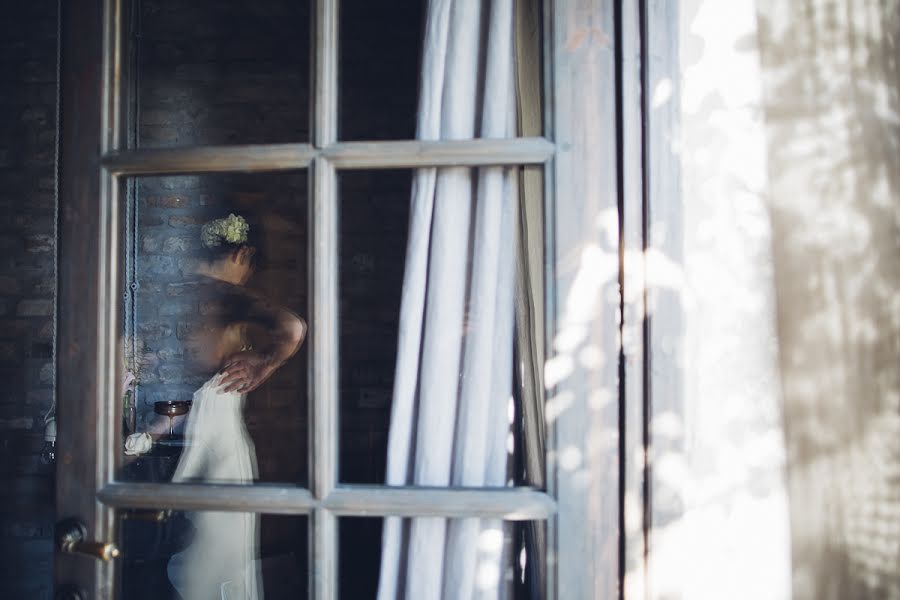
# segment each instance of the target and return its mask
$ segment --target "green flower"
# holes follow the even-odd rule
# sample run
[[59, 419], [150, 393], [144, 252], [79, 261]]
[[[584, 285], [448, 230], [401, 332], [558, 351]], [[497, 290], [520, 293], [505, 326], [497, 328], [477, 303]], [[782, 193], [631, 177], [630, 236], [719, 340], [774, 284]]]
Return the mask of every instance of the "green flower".
[[224, 242], [231, 244], [242, 244], [247, 242], [249, 231], [249, 225], [243, 217], [231, 213], [227, 218], [217, 219], [206, 224], [202, 227], [201, 234], [201, 238], [203, 245], [210, 248], [219, 246]]

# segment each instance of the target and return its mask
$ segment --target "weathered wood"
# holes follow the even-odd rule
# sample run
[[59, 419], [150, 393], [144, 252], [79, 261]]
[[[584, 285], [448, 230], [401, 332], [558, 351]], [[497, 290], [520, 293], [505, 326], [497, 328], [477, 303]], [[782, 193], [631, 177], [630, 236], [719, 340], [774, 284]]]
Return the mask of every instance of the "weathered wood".
[[554, 151], [554, 145], [542, 137], [511, 139], [485, 139], [430, 141], [341, 142], [325, 149], [323, 154], [339, 168], [406, 168], [436, 166], [459, 166], [541, 164], [550, 159]]
[[549, 567], [557, 572], [557, 598], [615, 598], [619, 588], [619, 447], [618, 332], [619, 310], [619, 241], [618, 237], [614, 2], [610, 0], [562, 0], [555, 5], [552, 46], [554, 64], [553, 123], [557, 151], [553, 172], [554, 209], [552, 294], [548, 302], [548, 315], [552, 322], [551, 348], [545, 371], [545, 383], [548, 388], [547, 418], [556, 433], [548, 457], [548, 470], [558, 502], [556, 541], [559, 549]]
[[177, 510], [250, 511], [271, 514], [305, 514], [324, 509], [339, 515], [364, 516], [396, 516], [405, 517], [428, 516], [498, 518], [506, 520], [545, 520], [556, 512], [556, 502], [547, 493], [531, 488], [446, 488], [388, 487], [373, 485], [342, 485], [337, 487], [323, 500], [316, 499], [307, 489], [273, 485], [184, 484], [114, 482], [102, 487], [97, 496], [102, 503], [114, 509], [139, 508], [163, 508]]
[[337, 541], [338, 537], [337, 522], [337, 517], [328, 510], [318, 509], [313, 513], [310, 523], [311, 546], [312, 550], [308, 597], [323, 600], [336, 600], [338, 596], [338, 556]]
[[425, 142], [419, 141], [349, 142], [336, 143], [320, 151], [309, 144], [286, 144], [219, 146], [137, 150], [107, 153], [101, 163], [112, 175], [127, 176], [190, 173], [279, 171], [308, 168], [315, 158], [321, 156], [332, 162], [336, 168], [348, 169], [379, 168], [410, 168], [432, 166], [461, 166], [543, 164], [553, 156], [554, 144], [543, 138], [519, 138], [506, 140], [484, 139]]
[[[312, 304], [310, 312], [312, 325], [310, 329], [312, 346], [309, 355], [312, 362], [310, 384], [309, 421], [312, 427], [311, 444], [309, 449], [311, 482], [314, 497], [319, 500], [328, 497], [337, 482], [339, 381], [338, 322], [338, 216], [336, 172], [328, 162], [318, 157], [314, 162], [313, 181], [313, 201], [309, 203], [312, 232], [308, 254], [310, 263]], [[334, 517], [323, 510], [317, 510], [311, 525], [313, 565], [310, 575], [310, 597], [322, 600], [336, 598], [336, 581], [332, 569], [337, 560], [337, 541]]]
[[105, 504], [116, 509], [131, 508], [160, 508], [197, 511], [203, 510], [261, 512], [269, 514], [302, 514], [311, 512], [317, 504], [307, 489], [270, 485], [179, 484], [157, 483], [110, 483], [98, 492], [98, 499]]
[[[318, 500], [330, 493], [337, 480], [338, 434], [338, 299], [338, 210], [336, 173], [332, 165], [319, 156], [314, 163], [312, 200], [309, 204], [312, 233], [308, 251], [311, 297], [312, 337], [309, 406], [312, 431], [309, 451], [313, 493]], [[338, 0], [316, 0], [312, 50], [315, 60], [313, 83], [313, 143], [318, 148], [328, 147], [336, 141], [338, 131]], [[311, 567], [309, 571], [308, 597], [317, 600], [333, 600], [337, 598], [337, 572], [338, 550], [336, 517], [325, 510], [315, 510], [310, 522]]]
[[104, 83], [102, 99], [102, 118], [104, 125], [101, 141], [101, 154], [124, 147], [124, 138], [125, 124], [122, 116], [126, 114], [122, 91], [123, 81], [123, 50], [124, 38], [123, 33], [125, 8], [120, 0], [108, 0], [104, 5], [103, 53], [104, 57]]
[[109, 153], [103, 157], [103, 166], [112, 174], [121, 176], [190, 173], [274, 171], [307, 168], [317, 153], [309, 144], [273, 144], [266, 145], [211, 146], [182, 148], [137, 150]]
[[310, 330], [311, 344], [310, 417], [313, 433], [311, 437], [310, 458], [311, 487], [316, 498], [323, 500], [330, 492], [337, 482], [338, 430], [337, 408], [339, 399], [338, 390], [338, 218], [335, 169], [320, 157], [315, 162], [313, 177], [313, 201], [309, 204], [312, 229], [309, 252], [309, 271], [312, 275], [311, 288], [312, 304], [310, 308], [312, 326]]
[[[544, 453], [545, 490], [558, 501], [555, 468], [550, 463], [550, 452], [556, 448], [556, 428], [548, 414], [549, 388], [546, 383], [544, 369], [547, 360], [551, 355], [550, 347], [556, 323], [555, 306], [555, 295], [552, 284], [555, 280], [555, 192], [555, 156], [544, 172], [543, 180], [544, 200], [542, 238], [544, 251], [542, 280], [543, 284], [543, 364], [538, 367], [542, 370], [540, 380], [543, 387], [544, 413]], [[556, 0], [541, 0], [540, 5], [543, 12], [541, 16], [542, 84], [542, 98], [543, 134], [555, 144], [557, 140], [555, 133], [555, 46]], [[546, 522], [544, 532], [546, 549], [542, 566], [545, 579], [543, 586], [547, 600], [558, 600], [558, 568], [559, 518], [551, 517]]]
[[320, 149], [326, 147], [336, 142], [338, 131], [338, 76], [337, 72], [338, 58], [338, 0], [316, 0], [313, 37], [314, 41], [312, 50], [315, 58], [314, 75], [312, 85], [314, 106], [312, 118], [313, 144]]
[[[57, 515], [76, 518], [85, 524], [89, 539], [104, 541], [112, 540], [112, 511], [96, 502], [95, 492], [111, 478], [111, 432], [115, 404], [108, 403], [115, 374], [115, 345], [110, 343], [115, 322], [115, 305], [111, 305], [118, 264], [109, 260], [117, 240], [115, 226], [117, 206], [113, 202], [112, 180], [100, 177], [100, 149], [113, 143], [117, 132], [112, 99], [116, 62], [110, 46], [120, 5], [112, 0], [83, 0], [62, 3], [62, 116], [59, 223], [60, 264], [58, 286], [57, 391], [58, 447], [57, 486]], [[92, 597], [112, 597], [112, 566], [57, 552], [54, 562], [56, 586], [73, 585], [85, 590]]]
[[[94, 175], [101, 177], [98, 269], [97, 322], [98, 337], [96, 378], [98, 385], [96, 401], [98, 405], [95, 439], [97, 446], [95, 468], [98, 475], [98, 486], [114, 480], [117, 454], [114, 449], [120, 444], [122, 433], [121, 403], [119, 393], [123, 367], [120, 344], [121, 334], [121, 283], [120, 238], [124, 183], [107, 173], [98, 173], [95, 166]], [[103, 84], [101, 96], [101, 136], [100, 155], [116, 149], [123, 143], [121, 78], [122, 50], [123, 2], [119, 0], [106, 0], [104, 4], [103, 23]], [[93, 536], [96, 541], [111, 542], [117, 540], [115, 512], [95, 501], [97, 516]], [[115, 566], [104, 562], [97, 564], [97, 577], [95, 593], [97, 597], [112, 597], [115, 593]]]
[[672, 479], [663, 477], [652, 465], [664, 457], [683, 457], [684, 435], [677, 436], [654, 434], [653, 424], [665, 418], [685, 427], [685, 347], [686, 291], [682, 286], [665, 285], [660, 279], [662, 262], [680, 275], [684, 273], [685, 200], [681, 191], [681, 155], [675, 150], [679, 139], [680, 104], [679, 19], [684, 3], [674, 0], [653, 0], [646, 3], [643, 27], [644, 45], [645, 179], [646, 258], [655, 261], [647, 283], [647, 327], [644, 352], [647, 363], [645, 421], [647, 425], [646, 449], [649, 454], [647, 473], [649, 496], [645, 498], [645, 528], [648, 542], [645, 577], [647, 597], [656, 597], [665, 591], [659, 589], [660, 577], [666, 571], [656, 550], [661, 547], [661, 532], [683, 515], [683, 492]]
[[463, 488], [410, 488], [354, 485], [340, 487], [334, 490], [324, 504], [339, 515], [376, 516], [400, 516], [404, 517], [423, 516], [466, 517], [498, 518], [508, 520], [542, 520], [554, 515], [556, 504], [552, 497], [543, 492], [528, 488], [469, 489]]
[[643, 75], [641, 17], [643, 0], [629, 0], [621, 4], [621, 90], [621, 139], [622, 182], [623, 314], [622, 335], [624, 366], [624, 434], [622, 459], [624, 465], [623, 496], [624, 575], [623, 588], [625, 597], [635, 600], [645, 597], [648, 520], [647, 511], [646, 397], [645, 379], [649, 365], [645, 355], [646, 314], [645, 259], [644, 177], [643, 116], [647, 98], [642, 89]]

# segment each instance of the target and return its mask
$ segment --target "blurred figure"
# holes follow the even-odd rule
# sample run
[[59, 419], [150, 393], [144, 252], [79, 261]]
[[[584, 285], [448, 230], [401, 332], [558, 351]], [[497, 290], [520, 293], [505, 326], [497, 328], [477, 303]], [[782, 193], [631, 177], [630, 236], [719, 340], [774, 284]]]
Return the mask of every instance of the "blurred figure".
[[[186, 345], [191, 370], [208, 377], [206, 383], [193, 394], [193, 404], [185, 424], [185, 446], [173, 478], [174, 482], [219, 482], [251, 484], [258, 475], [254, 446], [243, 421], [244, 395], [256, 389], [299, 349], [305, 337], [307, 323], [291, 311], [275, 305], [244, 287], [253, 272], [256, 249], [250, 238], [250, 227], [243, 217], [232, 214], [204, 225], [201, 234], [204, 251], [197, 270], [200, 279], [197, 285], [204, 319], [192, 329]], [[199, 512], [188, 515], [196, 531], [192, 543], [169, 561], [168, 571], [170, 580], [184, 600], [219, 598], [262, 599], [262, 587], [254, 557], [257, 546], [257, 515], [244, 513]]]

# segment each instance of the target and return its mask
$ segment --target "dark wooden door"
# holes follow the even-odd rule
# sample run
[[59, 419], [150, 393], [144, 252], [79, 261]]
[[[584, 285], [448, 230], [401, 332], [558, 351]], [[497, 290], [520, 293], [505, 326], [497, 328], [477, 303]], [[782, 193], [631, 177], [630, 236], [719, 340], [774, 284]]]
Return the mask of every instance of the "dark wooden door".
[[[116, 287], [110, 258], [115, 239], [115, 201], [101, 167], [101, 153], [113, 143], [114, 117], [102, 104], [116, 69], [103, 47], [110, 34], [102, 0], [62, 2], [62, 88], [60, 170], [60, 251], [58, 333], [58, 426], [57, 513], [62, 521], [68, 519], [83, 524], [85, 541], [113, 541], [113, 511], [97, 501], [96, 493], [111, 477], [111, 468], [106, 459], [113, 434], [113, 406], [102, 399], [110, 396], [115, 376], [113, 335], [117, 320], [114, 300], [107, 295]], [[55, 558], [55, 585], [60, 597], [110, 597], [113, 563], [85, 555], [58, 552]]]

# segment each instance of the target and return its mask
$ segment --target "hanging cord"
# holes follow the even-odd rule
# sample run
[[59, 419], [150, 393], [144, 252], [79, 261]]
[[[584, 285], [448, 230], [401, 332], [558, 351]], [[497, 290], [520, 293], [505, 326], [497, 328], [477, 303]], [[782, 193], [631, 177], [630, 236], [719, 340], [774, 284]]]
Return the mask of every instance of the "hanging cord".
[[62, 0], [57, 0], [56, 55], [55, 124], [54, 159], [54, 202], [53, 231], [55, 247], [53, 263], [53, 279], [54, 283], [51, 362], [54, 375], [54, 382], [51, 406], [43, 418], [45, 426], [55, 415], [57, 392], [55, 380], [58, 363], [57, 333], [58, 315], [58, 267], [60, 250], [59, 245], [59, 191], [60, 157], [61, 90], [62, 16]]
[[[126, 290], [128, 296], [125, 319], [127, 330], [127, 339], [130, 343], [131, 365], [136, 365], [139, 348], [142, 353], [146, 349], [139, 345], [137, 329], [137, 294], [139, 287], [137, 264], [139, 236], [138, 231], [140, 220], [139, 190], [136, 178], [129, 178], [127, 187], [126, 268], [128, 280]], [[130, 112], [129, 116], [130, 126], [128, 130], [128, 148], [135, 149], [139, 147], [140, 104], [139, 99], [140, 56], [143, 38], [141, 14], [142, 10], [141, 0], [135, 0], [131, 13], [130, 26], [130, 33], [132, 40], [129, 46], [129, 104]], [[136, 410], [140, 388], [139, 378], [133, 388], [131, 401]]]

